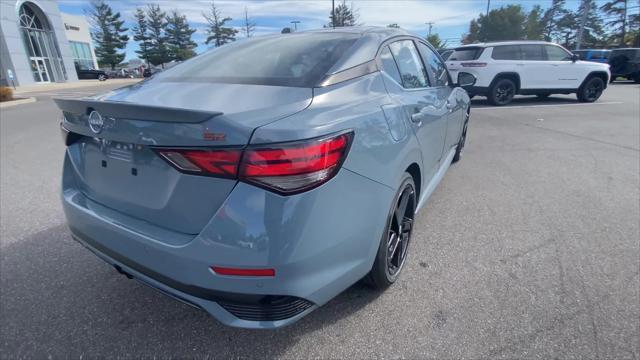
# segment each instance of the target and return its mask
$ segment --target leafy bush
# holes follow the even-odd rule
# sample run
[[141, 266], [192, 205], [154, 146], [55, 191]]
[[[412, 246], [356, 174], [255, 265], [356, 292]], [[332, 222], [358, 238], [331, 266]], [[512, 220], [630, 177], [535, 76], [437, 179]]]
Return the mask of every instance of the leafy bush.
[[13, 97], [13, 91], [11, 88], [7, 87], [0, 87], [0, 101], [8, 101], [12, 99]]

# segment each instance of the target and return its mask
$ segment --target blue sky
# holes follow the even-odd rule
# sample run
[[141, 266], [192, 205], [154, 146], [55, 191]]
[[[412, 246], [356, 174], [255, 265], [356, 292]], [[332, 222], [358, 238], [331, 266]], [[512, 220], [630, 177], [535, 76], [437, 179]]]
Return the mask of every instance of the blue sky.
[[[486, 0], [355, 0], [346, 2], [358, 10], [359, 21], [365, 25], [375, 25], [384, 26], [394, 22], [404, 28], [424, 36], [428, 30], [426, 22], [434, 22], [432, 31], [438, 33], [442, 39], [448, 39], [450, 45], [457, 45], [463, 33], [467, 31], [470, 20], [486, 10]], [[239, 28], [242, 24], [245, 6], [252, 21], [256, 24], [256, 35], [278, 32], [284, 27], [293, 25], [289, 21], [299, 20], [298, 29], [310, 29], [319, 28], [326, 24], [331, 10], [331, 0], [304, 0], [300, 1], [284, 0], [265, 1], [261, 0], [216, 0], [216, 5], [224, 15], [234, 18], [230, 25]], [[119, 11], [127, 23], [128, 28], [132, 28], [133, 14], [137, 7], [145, 7], [150, 3], [158, 3], [166, 12], [175, 9], [186, 15], [192, 27], [198, 29], [193, 38], [199, 45], [197, 49], [198, 54], [208, 49], [204, 43], [206, 36], [206, 22], [201, 12], [209, 10], [210, 0], [159, 0], [155, 1], [139, 0], [106, 0], [115, 10]], [[83, 0], [58, 0], [61, 12], [75, 14], [84, 14], [90, 2]], [[517, 3], [528, 9], [537, 4], [547, 8], [552, 0], [491, 0], [491, 8]], [[134, 41], [130, 41], [127, 47], [127, 60], [136, 57], [135, 51], [137, 47]], [[567, 7], [575, 9], [579, 4], [579, 0], [567, 0]], [[337, 5], [342, 0], [336, 0]]]

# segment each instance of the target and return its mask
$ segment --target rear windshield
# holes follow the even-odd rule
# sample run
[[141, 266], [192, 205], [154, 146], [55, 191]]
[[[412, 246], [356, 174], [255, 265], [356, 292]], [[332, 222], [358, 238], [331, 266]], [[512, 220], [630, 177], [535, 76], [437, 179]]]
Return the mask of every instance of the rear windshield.
[[307, 33], [258, 38], [225, 45], [203, 54], [158, 75], [157, 79], [161, 81], [182, 82], [203, 82], [249, 84], [300, 87], [313, 87], [323, 78], [330, 69], [347, 51], [360, 36], [356, 34], [334, 33]]
[[463, 61], [474, 60], [478, 59], [482, 52], [483, 48], [479, 47], [467, 47], [455, 49], [451, 55], [449, 55], [448, 60], [457, 61]]

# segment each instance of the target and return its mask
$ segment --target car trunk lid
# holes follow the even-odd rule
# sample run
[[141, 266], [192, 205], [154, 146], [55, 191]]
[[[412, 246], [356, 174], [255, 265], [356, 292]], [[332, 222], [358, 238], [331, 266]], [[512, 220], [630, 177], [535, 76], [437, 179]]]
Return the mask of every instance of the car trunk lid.
[[249, 141], [254, 129], [302, 110], [312, 101], [312, 90], [308, 88], [226, 84], [155, 83], [150, 81], [95, 97], [76, 100], [62, 99], [54, 100], [64, 113], [63, 127], [75, 135], [75, 141], [67, 147], [79, 189], [86, 196], [96, 202], [125, 214], [161, 227], [188, 234], [198, 234], [230, 193], [237, 181], [233, 179], [193, 175], [179, 172], [157, 155], [154, 149], [164, 147], [244, 147]]

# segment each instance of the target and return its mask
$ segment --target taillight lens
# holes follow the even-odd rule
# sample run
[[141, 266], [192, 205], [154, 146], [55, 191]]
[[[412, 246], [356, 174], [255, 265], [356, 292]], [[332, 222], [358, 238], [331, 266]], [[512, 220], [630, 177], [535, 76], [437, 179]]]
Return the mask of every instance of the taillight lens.
[[312, 189], [331, 179], [338, 171], [347, 154], [354, 134], [350, 132], [331, 136], [295, 142], [254, 146], [250, 146], [243, 150], [239, 149], [175, 149], [157, 148], [156, 151], [166, 160], [178, 170], [186, 173], [234, 178], [263, 187], [281, 194], [288, 195]]
[[237, 177], [238, 166], [242, 153], [242, 149], [226, 149], [222, 150], [214, 149], [156, 149], [159, 154], [177, 169], [183, 172], [232, 178]]

